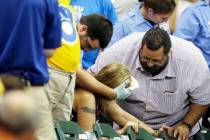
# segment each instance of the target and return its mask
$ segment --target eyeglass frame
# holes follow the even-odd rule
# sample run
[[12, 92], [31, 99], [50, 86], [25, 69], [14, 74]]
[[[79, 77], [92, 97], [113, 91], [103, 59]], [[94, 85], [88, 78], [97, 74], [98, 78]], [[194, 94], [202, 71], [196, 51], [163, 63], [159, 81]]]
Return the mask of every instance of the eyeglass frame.
[[85, 45], [84, 49], [93, 50], [92, 46], [90, 45], [88, 40], [89, 40], [90, 37], [89, 36], [85, 36]]
[[150, 62], [151, 63], [158, 66], [162, 66], [165, 60], [168, 55], [164, 55], [162, 59], [160, 60], [156, 60], [143, 56], [141, 50], [140, 52], [140, 57], [141, 61], [148, 63]]
[[104, 51], [105, 50], [100, 47], [98, 48], [93, 48], [90, 44], [88, 40], [91, 39], [88, 35], [85, 37], [85, 44], [86, 44], [84, 48], [88, 49], [89, 50], [93, 50], [100, 49], [100, 51]]

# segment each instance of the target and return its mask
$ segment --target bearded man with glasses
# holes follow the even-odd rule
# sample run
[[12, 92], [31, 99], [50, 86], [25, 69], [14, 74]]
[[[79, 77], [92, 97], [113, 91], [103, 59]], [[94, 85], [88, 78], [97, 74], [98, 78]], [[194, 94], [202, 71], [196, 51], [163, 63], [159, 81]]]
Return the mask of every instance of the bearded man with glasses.
[[168, 131], [169, 135], [176, 137], [180, 140], [185, 140], [189, 139], [192, 140], [194, 136], [199, 130], [199, 120], [206, 110], [210, 102], [210, 85], [209, 87], [210, 79], [208, 66], [200, 50], [192, 44], [192, 43], [177, 37], [171, 36], [164, 30], [158, 28], [154, 28], [145, 33], [137, 32], [130, 35], [117, 42], [111, 47], [104, 51], [97, 59], [95, 64], [89, 69], [94, 73], [98, 73], [100, 69], [109, 64], [115, 62], [126, 64], [129, 68], [133, 77], [139, 82], [139, 87], [131, 92], [133, 93], [124, 101], [118, 101], [118, 104], [126, 111], [144, 122], [154, 129], [158, 129], [166, 125], [171, 127], [165, 127]]

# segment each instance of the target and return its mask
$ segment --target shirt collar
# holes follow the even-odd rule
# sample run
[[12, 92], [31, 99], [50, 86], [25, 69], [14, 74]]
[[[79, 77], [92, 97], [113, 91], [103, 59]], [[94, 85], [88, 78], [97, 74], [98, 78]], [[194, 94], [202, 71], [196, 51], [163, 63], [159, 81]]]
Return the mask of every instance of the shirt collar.
[[159, 74], [153, 77], [156, 79], [172, 78], [176, 77], [175, 70], [174, 69], [174, 65], [173, 61], [172, 56], [169, 56], [169, 59], [168, 64], [164, 70]]
[[145, 23], [149, 25], [149, 27], [150, 25], [152, 29], [154, 27], [150, 24], [152, 23], [148, 23], [150, 22], [146, 20], [143, 16], [140, 10], [141, 6], [139, 7], [137, 7], [133, 15], [134, 17], [135, 15], [134, 20], [134, 21], [136, 25], [137, 26], [143, 23]]

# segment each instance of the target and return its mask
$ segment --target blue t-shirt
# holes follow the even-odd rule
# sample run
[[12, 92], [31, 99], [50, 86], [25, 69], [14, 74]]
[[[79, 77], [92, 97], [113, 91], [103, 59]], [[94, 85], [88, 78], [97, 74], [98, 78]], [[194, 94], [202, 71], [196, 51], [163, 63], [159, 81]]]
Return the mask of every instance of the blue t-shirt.
[[178, 24], [174, 33], [174, 35], [192, 42], [201, 50], [208, 64], [210, 70], [210, 4], [205, 1], [199, 1], [199, 2], [192, 6], [186, 9], [183, 13]]
[[81, 19], [82, 15], [88, 15], [94, 13], [98, 13], [103, 15], [109, 19], [113, 24], [117, 21], [117, 17], [116, 14], [115, 9], [111, 1], [112, 0], [71, 0], [70, 6], [71, 5], [73, 7], [74, 11], [75, 19], [77, 24], [78, 24], [80, 19]]
[[33, 84], [41, 84], [46, 83], [49, 79], [48, 71], [47, 67], [46, 58], [44, 53], [44, 49], [50, 49], [56, 48], [60, 46], [61, 36], [61, 28], [60, 17], [58, 13], [58, 6], [56, 0], [0, 0], [0, 57], [0, 73], [8, 73], [16, 75], [28, 80]]
[[[112, 0], [71, 0], [70, 6], [71, 5], [73, 7], [74, 11], [75, 19], [76, 19], [76, 23], [79, 23], [80, 18], [84, 15], [88, 15], [94, 13], [98, 13], [103, 15], [109, 19], [113, 24], [117, 21], [117, 17], [116, 14], [115, 9], [111, 1]], [[82, 65], [85, 70], [95, 63], [95, 61], [99, 53], [99, 49], [91, 51], [84, 51], [84, 52], [82, 60]]]

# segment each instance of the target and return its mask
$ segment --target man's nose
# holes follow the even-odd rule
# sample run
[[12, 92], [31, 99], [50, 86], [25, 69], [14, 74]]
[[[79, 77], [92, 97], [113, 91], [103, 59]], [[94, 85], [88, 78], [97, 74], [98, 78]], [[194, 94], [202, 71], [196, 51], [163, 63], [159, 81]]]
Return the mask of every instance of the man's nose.
[[168, 20], [168, 18], [166, 18], [162, 19], [163, 22], [167, 22]]

